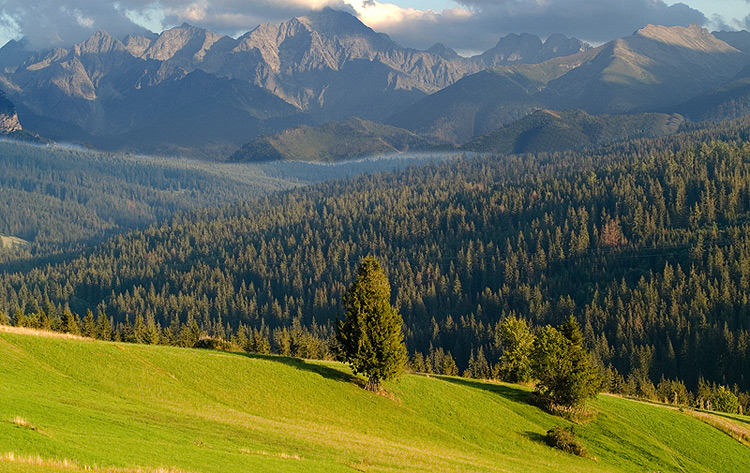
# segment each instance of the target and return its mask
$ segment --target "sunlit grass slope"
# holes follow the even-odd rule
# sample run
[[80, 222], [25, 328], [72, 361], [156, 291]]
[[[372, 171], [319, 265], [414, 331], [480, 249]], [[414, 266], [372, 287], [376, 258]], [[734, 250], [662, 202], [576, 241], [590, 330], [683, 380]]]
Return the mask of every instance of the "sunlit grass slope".
[[744, 471], [750, 463], [750, 449], [711, 426], [671, 409], [603, 396], [596, 401], [597, 419], [575, 429], [590, 451], [590, 458], [579, 458], [551, 449], [542, 440], [547, 429], [567, 423], [525, 403], [527, 392], [514, 386], [409, 375], [387, 387], [393, 398], [368, 393], [356, 384], [344, 365], [270, 357], [48, 337], [0, 332], [0, 471], [25, 472], [71, 471], [152, 472], [173, 470], [190, 472], [403, 471], [448, 472], [458, 471], [515, 472], [642, 472], [650, 471], [725, 472]]

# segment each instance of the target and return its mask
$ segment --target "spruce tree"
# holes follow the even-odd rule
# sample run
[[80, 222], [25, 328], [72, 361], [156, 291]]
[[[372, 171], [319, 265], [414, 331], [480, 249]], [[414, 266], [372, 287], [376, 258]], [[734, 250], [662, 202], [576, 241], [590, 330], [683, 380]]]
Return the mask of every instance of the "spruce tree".
[[82, 322], [82, 335], [91, 338], [95, 338], [96, 334], [96, 326], [93, 314], [91, 310], [87, 310], [86, 314]]
[[103, 312], [99, 312], [97, 318], [97, 338], [108, 341], [112, 339], [112, 325], [107, 315]]
[[343, 298], [343, 305], [346, 311], [344, 320], [337, 322], [337, 339], [344, 357], [351, 366], [355, 374], [361, 374], [368, 378], [367, 389], [375, 391], [380, 388], [380, 383], [398, 377], [403, 370], [406, 357], [406, 350], [403, 339], [402, 327], [403, 323], [401, 315], [390, 306], [390, 285], [378, 262], [373, 257], [367, 257], [359, 266], [356, 278]]
[[134, 342], [141, 344], [146, 343], [147, 333], [147, 328], [145, 323], [144, 318], [140, 313], [136, 317], [135, 323], [133, 329]]

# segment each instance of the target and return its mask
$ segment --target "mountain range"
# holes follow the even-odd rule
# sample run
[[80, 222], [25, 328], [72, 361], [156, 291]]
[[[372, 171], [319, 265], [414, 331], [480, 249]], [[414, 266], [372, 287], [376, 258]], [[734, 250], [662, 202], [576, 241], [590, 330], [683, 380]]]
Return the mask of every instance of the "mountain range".
[[0, 86], [14, 104], [24, 129], [58, 141], [75, 142], [106, 150], [225, 159], [261, 136], [268, 137], [291, 128], [329, 126], [358, 116], [362, 123], [379, 122], [390, 126], [377, 128], [393, 136], [395, 126], [403, 129], [399, 134], [421, 136], [413, 143], [461, 145], [539, 110], [581, 109], [589, 114], [678, 113], [691, 120], [720, 119], [744, 114], [750, 101], [750, 32], [710, 32], [699, 27], [646, 26], [631, 35], [594, 48], [577, 39], [554, 34], [544, 41], [531, 34], [512, 34], [501, 38], [494, 48], [473, 57], [463, 57], [440, 43], [424, 52], [402, 47], [383, 34], [375, 32], [352, 15], [327, 8], [277, 24], [263, 24], [236, 39], [185, 24], [157, 35], [116, 38], [101, 30], [74, 47], [30, 52], [24, 40], [8, 42], [0, 51]]

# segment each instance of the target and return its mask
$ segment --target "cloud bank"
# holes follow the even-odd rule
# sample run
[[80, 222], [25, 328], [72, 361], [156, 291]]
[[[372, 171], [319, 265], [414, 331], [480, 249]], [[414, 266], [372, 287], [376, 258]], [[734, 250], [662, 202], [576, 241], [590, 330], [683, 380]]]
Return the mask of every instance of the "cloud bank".
[[280, 22], [314, 9], [328, 7], [355, 12], [344, 0], [118, 0], [0, 0], [0, 33], [5, 39], [26, 37], [33, 49], [55, 46], [65, 47], [84, 40], [97, 30], [105, 30], [117, 37], [123, 37], [129, 34], [142, 34], [149, 30], [158, 33], [165, 29], [185, 22], [206, 28], [218, 33], [231, 34], [243, 33], [264, 22]]
[[329, 7], [349, 11], [377, 31], [384, 32], [403, 45], [423, 49], [439, 41], [459, 51], [481, 51], [493, 46], [500, 37], [511, 32], [528, 32], [544, 37], [554, 33], [560, 33], [593, 42], [604, 42], [619, 36], [624, 36], [649, 23], [667, 25], [707, 24], [708, 20], [704, 14], [683, 4], [668, 5], [662, 0], [501, 0], [455, 0], [455, 7], [437, 11], [412, 9], [373, 0], [38, 0], [0, 0], [0, 38], [26, 37], [34, 49], [55, 46], [68, 46], [85, 39], [101, 28], [120, 38], [128, 34], [142, 34], [148, 30], [156, 32], [186, 22], [219, 33], [235, 35], [245, 32], [264, 22], [280, 22], [314, 9]]
[[456, 49], [474, 51], [484, 50], [494, 45], [500, 37], [510, 33], [532, 33], [544, 38], [555, 33], [560, 33], [596, 43], [602, 43], [618, 37], [626, 36], [648, 24], [659, 24], [667, 26], [687, 26], [693, 23], [704, 25], [709, 21], [703, 13], [684, 4], [668, 5], [660, 0], [458, 0], [459, 8], [437, 12], [404, 11], [402, 17], [378, 24], [380, 30], [387, 33], [402, 43], [424, 48], [436, 42], [442, 42]]

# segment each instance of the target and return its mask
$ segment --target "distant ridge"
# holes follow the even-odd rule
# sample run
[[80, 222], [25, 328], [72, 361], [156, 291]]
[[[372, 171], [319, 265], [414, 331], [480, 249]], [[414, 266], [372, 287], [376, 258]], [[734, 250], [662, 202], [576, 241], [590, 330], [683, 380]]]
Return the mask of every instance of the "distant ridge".
[[594, 116], [578, 110], [559, 111], [541, 110], [509, 124], [493, 132], [478, 137], [462, 146], [464, 150], [510, 154], [565, 151], [597, 146], [607, 143], [629, 139], [656, 137], [675, 133], [683, 121], [683, 117], [677, 114], [662, 114], [604, 115]]
[[[694, 119], [710, 115], [712, 119], [733, 118], [747, 110], [744, 85], [738, 78], [750, 76], [750, 55], [718, 38], [699, 26], [671, 27], [648, 25], [628, 37], [618, 39], [593, 49], [535, 64], [517, 64], [495, 67], [467, 77], [391, 116], [387, 122], [433, 138], [460, 145], [521, 118], [539, 109], [558, 110], [580, 109], [592, 115], [654, 112], [670, 114], [678, 113]], [[746, 35], [724, 35], [741, 48]], [[706, 93], [714, 94], [713, 98], [699, 99]], [[705, 107], [714, 109], [709, 113], [702, 112]]]
[[334, 162], [354, 159], [376, 155], [390, 154], [423, 149], [435, 144], [406, 130], [373, 122], [355, 117], [342, 122], [330, 122], [318, 127], [303, 126], [287, 130], [278, 134], [262, 136], [244, 145], [230, 157], [231, 161], [252, 162], [285, 160], [297, 160], [319, 162]]

